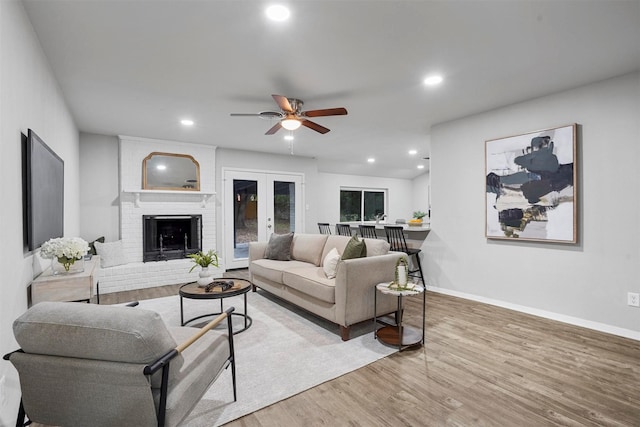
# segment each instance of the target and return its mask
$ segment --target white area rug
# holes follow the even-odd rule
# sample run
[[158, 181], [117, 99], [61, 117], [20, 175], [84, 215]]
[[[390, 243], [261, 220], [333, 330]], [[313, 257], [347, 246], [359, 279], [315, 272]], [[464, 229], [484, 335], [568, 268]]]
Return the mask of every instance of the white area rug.
[[[248, 294], [248, 314], [253, 318], [253, 324], [249, 329], [234, 336], [236, 363], [238, 401], [233, 403], [233, 397], [230, 367], [219, 377], [183, 424], [186, 427], [209, 427], [223, 424], [350, 372], [391, 354], [397, 351], [380, 343], [373, 338], [373, 322], [364, 322], [353, 327], [350, 340], [344, 343], [339, 335], [337, 326], [309, 314], [258, 290]], [[178, 295], [140, 302], [140, 308], [150, 309], [159, 312], [168, 324], [180, 326], [180, 308]], [[220, 310], [219, 300], [198, 300], [184, 299], [185, 319]], [[224, 299], [224, 308], [234, 306], [237, 312], [243, 312], [243, 296]], [[243, 327], [242, 319], [234, 315], [234, 329]], [[195, 320], [195, 325], [205, 322], [212, 318]]]

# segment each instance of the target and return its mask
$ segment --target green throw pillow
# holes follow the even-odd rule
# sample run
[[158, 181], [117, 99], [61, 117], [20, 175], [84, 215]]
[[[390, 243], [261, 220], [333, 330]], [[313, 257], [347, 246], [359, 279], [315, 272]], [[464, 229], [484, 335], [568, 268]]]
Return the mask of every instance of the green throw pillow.
[[357, 235], [353, 235], [347, 244], [345, 248], [341, 259], [344, 260], [356, 258], [366, 257], [367, 254], [366, 247], [364, 240], [358, 240]]
[[268, 259], [284, 261], [289, 261], [291, 258], [291, 249], [294, 233], [283, 234], [285, 235], [272, 234], [269, 240], [265, 253], [265, 258]]

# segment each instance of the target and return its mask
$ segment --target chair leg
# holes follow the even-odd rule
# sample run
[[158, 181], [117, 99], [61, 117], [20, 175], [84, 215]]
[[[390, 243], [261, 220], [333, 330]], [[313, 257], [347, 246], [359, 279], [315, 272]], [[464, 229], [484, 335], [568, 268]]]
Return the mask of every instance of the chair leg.
[[25, 412], [23, 402], [21, 397], [19, 408], [16, 424], [16, 427], [22, 427], [30, 425], [32, 423], [29, 419], [25, 422], [26, 413]]
[[421, 281], [422, 281], [423, 286], [427, 287], [426, 286], [426, 282], [424, 278], [423, 270], [422, 269], [420, 260], [419, 253], [415, 253], [414, 256], [418, 269], [413, 271], [415, 272], [414, 273], [419, 271]]
[[235, 357], [232, 357], [231, 363], [232, 375], [233, 394], [234, 398], [234, 402], [237, 401], [236, 381], [236, 372], [235, 361]]

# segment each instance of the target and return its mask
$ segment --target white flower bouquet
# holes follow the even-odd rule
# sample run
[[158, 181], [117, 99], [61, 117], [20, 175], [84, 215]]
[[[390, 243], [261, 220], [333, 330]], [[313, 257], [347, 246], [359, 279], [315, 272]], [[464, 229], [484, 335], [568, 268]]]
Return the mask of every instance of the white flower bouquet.
[[57, 259], [59, 263], [63, 265], [67, 272], [71, 266], [76, 260], [81, 259], [89, 250], [89, 246], [87, 242], [81, 238], [75, 237], [64, 237], [51, 239], [41, 245], [41, 256], [46, 259]]

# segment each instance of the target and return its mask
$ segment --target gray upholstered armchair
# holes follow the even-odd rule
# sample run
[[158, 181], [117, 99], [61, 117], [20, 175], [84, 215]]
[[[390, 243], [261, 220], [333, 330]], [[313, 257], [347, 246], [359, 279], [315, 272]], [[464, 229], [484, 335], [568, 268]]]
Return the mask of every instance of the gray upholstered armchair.
[[18, 370], [22, 394], [17, 425], [22, 426], [26, 415], [31, 421], [50, 425], [105, 426], [135, 425], [142, 426], [175, 426], [185, 418], [222, 371], [230, 365], [232, 369], [233, 393], [236, 401], [236, 388], [232, 325], [229, 320], [226, 334], [211, 330], [233, 312], [230, 308], [201, 329], [186, 327], [167, 327], [158, 314], [152, 311], [129, 307], [57, 302], [42, 302], [32, 307], [14, 322], [14, 334], [21, 349], [5, 356]]

